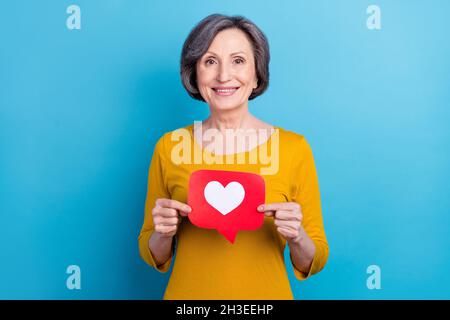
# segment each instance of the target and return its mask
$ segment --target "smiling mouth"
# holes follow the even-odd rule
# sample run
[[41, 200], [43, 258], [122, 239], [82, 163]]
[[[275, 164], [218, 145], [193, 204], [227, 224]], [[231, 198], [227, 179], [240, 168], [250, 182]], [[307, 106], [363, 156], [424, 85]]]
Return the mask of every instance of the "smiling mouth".
[[212, 88], [212, 89], [217, 95], [222, 96], [229, 96], [235, 93], [239, 88], [240, 87], [214, 87], [216, 88]]

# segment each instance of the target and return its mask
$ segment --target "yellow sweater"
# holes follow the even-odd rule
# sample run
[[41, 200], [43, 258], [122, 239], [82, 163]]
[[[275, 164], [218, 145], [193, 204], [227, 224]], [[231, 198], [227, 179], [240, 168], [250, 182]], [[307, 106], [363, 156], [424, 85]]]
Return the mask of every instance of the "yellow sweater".
[[[263, 227], [254, 231], [239, 231], [233, 245], [216, 230], [198, 228], [190, 223], [189, 219], [183, 218], [174, 241], [172, 256], [167, 262], [157, 266], [148, 246], [149, 238], [154, 230], [151, 211], [157, 198], [171, 198], [187, 204], [188, 184], [190, 174], [194, 171], [202, 169], [237, 171], [261, 174], [266, 183], [266, 203], [281, 202], [298, 202], [301, 206], [303, 217], [303, 227], [316, 246], [316, 252], [309, 274], [305, 274], [294, 268], [296, 279], [303, 280], [320, 271], [324, 266], [328, 257], [328, 246], [322, 219], [319, 188], [312, 151], [306, 139], [301, 135], [276, 127], [278, 134], [274, 133], [267, 141], [251, 151], [237, 154], [233, 164], [226, 160], [221, 164], [216, 163], [208, 164], [198, 161], [199, 154], [205, 159], [215, 159], [214, 154], [202, 149], [193, 138], [193, 124], [184, 128], [189, 135], [183, 143], [191, 148], [191, 163], [174, 163], [172, 155], [176, 154], [182, 140], [173, 141], [172, 132], [168, 132], [160, 138], [155, 147], [149, 171], [147, 196], [145, 206], [144, 222], [138, 239], [140, 254], [144, 261], [161, 272], [168, 272], [173, 259], [173, 269], [163, 299], [293, 299], [284, 259], [285, 240], [277, 231], [272, 217], [265, 217]], [[257, 152], [269, 154], [272, 147], [279, 143], [279, 155], [277, 165], [272, 159], [272, 169], [268, 169], [267, 159], [250, 164], [250, 153]], [[237, 161], [237, 156], [245, 156], [247, 160], [242, 164]]]

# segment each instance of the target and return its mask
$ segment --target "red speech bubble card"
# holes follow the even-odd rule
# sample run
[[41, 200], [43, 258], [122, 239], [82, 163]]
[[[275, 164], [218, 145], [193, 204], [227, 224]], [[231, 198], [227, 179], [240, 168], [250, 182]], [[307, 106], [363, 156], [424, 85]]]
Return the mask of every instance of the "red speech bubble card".
[[188, 204], [192, 209], [188, 216], [191, 223], [199, 227], [209, 229], [216, 229], [232, 243], [234, 243], [236, 235], [239, 230], [256, 230], [262, 226], [264, 219], [264, 214], [257, 211], [257, 207], [265, 202], [265, 184], [264, 180], [260, 175], [251, 173], [231, 171], [211, 170], [198, 170], [191, 174], [189, 182]]

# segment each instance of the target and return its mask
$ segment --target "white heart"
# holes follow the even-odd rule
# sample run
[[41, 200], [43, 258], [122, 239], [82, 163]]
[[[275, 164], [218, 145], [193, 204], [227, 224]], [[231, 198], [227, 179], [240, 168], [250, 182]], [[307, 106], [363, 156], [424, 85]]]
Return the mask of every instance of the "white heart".
[[239, 206], [242, 202], [245, 196], [245, 191], [243, 187], [240, 183], [234, 181], [229, 183], [225, 188], [217, 181], [210, 181], [206, 186], [204, 190], [204, 194], [206, 201], [223, 215], [226, 215], [233, 210]]

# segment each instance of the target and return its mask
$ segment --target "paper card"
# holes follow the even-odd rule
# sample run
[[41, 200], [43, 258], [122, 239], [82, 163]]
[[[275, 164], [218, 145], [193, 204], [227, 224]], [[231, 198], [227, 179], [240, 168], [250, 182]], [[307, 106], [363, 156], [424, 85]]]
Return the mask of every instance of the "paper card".
[[189, 181], [188, 204], [192, 209], [188, 216], [191, 223], [201, 228], [216, 229], [233, 244], [239, 230], [256, 230], [262, 226], [264, 219], [264, 214], [257, 211], [257, 207], [265, 202], [265, 183], [263, 178], [257, 174], [244, 172], [213, 170], [199, 170], [192, 173]]

